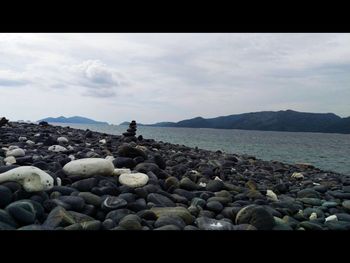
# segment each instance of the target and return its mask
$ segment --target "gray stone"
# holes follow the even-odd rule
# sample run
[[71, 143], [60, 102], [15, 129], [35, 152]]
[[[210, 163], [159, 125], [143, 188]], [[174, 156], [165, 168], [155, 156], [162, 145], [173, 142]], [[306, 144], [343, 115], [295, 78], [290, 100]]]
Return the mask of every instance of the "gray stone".
[[199, 229], [202, 230], [233, 230], [234, 228], [233, 224], [223, 220], [218, 220], [206, 217], [200, 217], [196, 219], [196, 223]]

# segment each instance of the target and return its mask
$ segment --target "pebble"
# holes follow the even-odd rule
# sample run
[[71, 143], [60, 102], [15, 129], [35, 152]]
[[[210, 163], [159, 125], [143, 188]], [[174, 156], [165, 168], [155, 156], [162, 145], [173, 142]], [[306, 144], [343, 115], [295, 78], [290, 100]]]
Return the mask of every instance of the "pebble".
[[103, 201], [101, 206], [103, 210], [109, 211], [126, 207], [127, 203], [128, 202], [123, 199], [118, 197], [113, 196], [109, 196]]
[[17, 149], [10, 150], [6, 152], [6, 156], [8, 157], [10, 156], [17, 157], [21, 157], [25, 156], [25, 152], [24, 150], [20, 148], [15, 148]]
[[136, 215], [132, 215], [127, 215], [119, 222], [119, 226], [127, 230], [141, 230], [142, 228], [141, 224], [140, 223], [141, 219]]
[[174, 202], [172, 200], [165, 196], [160, 194], [154, 193], [152, 193], [147, 196], [147, 201], [150, 202], [154, 203], [156, 206], [163, 207], [174, 207], [176, 206]]
[[109, 176], [113, 175], [114, 169], [113, 163], [109, 161], [101, 158], [82, 158], [84, 159], [75, 160], [68, 163], [63, 167], [63, 170], [66, 175], [70, 177], [76, 177], [80, 176], [83, 177], [89, 177], [98, 175], [103, 176]]
[[157, 218], [158, 218], [161, 216], [178, 216], [182, 218], [186, 224], [192, 224], [194, 220], [193, 216], [192, 216], [186, 208], [182, 207], [152, 207], [150, 210], [156, 214]]
[[0, 185], [0, 208], [4, 208], [5, 207], [10, 203], [11, 203], [12, 199], [13, 199], [12, 192], [8, 187]]
[[121, 184], [124, 185], [134, 188], [141, 187], [147, 184], [147, 183], [149, 179], [148, 175], [147, 175], [143, 173], [132, 173], [128, 174], [124, 173], [125, 174], [120, 175], [118, 179]]
[[48, 147], [48, 151], [56, 152], [56, 153], [68, 151], [67, 150], [65, 147], [58, 145], [50, 145], [52, 146]]
[[218, 214], [219, 213], [223, 210], [224, 207], [223, 206], [220, 202], [216, 201], [210, 201], [206, 204], [206, 208], [211, 211], [213, 211], [213, 212]]
[[206, 190], [212, 192], [217, 192], [223, 190], [224, 187], [224, 183], [220, 180], [210, 180], [206, 185]]
[[228, 222], [222, 220], [218, 220], [206, 217], [198, 217], [196, 220], [196, 224], [200, 230], [234, 230], [234, 225]]
[[268, 212], [263, 207], [255, 205], [250, 205], [241, 209], [236, 216], [236, 221], [235, 219], [236, 224], [244, 224], [244, 223], [253, 225], [254, 226], [259, 230], [271, 230], [273, 227], [275, 223], [273, 216]]
[[350, 212], [350, 200], [347, 200], [342, 202], [342, 206], [344, 207], [346, 211]]

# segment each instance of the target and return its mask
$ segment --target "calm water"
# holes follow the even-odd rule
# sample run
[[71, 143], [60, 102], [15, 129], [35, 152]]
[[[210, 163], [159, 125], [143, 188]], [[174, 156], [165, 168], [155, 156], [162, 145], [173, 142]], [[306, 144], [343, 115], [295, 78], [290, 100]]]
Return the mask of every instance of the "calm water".
[[[350, 175], [350, 134], [299, 133], [291, 132], [254, 131], [238, 130], [233, 130], [182, 128], [168, 128], [139, 126], [137, 132], [138, 135], [142, 134], [144, 138], [176, 144], [182, 144], [187, 146], [194, 147], [216, 151], [219, 150], [229, 153], [245, 154], [252, 155], [264, 160], [275, 160], [293, 164], [298, 162], [309, 163], [321, 169], [337, 172]], [[127, 130], [127, 126], [105, 125], [67, 124], [58, 124], [64, 126], [69, 126], [73, 128], [84, 129], [88, 129], [104, 133], [120, 135]]]

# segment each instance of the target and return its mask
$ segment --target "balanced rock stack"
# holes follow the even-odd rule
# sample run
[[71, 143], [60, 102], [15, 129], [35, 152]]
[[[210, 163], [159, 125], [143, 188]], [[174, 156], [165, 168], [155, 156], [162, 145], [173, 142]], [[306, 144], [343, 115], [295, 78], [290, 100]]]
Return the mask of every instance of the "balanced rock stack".
[[0, 127], [5, 125], [8, 124], [9, 120], [4, 117], [1, 117], [0, 120]]
[[129, 129], [128, 127], [127, 132], [125, 132], [122, 134], [126, 137], [135, 137], [136, 133], [137, 128], [136, 130], [137, 125], [135, 120], [132, 120], [130, 124], [129, 125]]

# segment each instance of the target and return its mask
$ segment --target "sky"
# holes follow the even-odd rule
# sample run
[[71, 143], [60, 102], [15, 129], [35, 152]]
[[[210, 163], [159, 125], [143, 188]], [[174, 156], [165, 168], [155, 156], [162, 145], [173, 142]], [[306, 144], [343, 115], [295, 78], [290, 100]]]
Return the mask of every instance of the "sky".
[[350, 117], [350, 33], [298, 33], [175, 33], [15, 33], [0, 33], [0, 116], [5, 116], [12, 121], [21, 120], [36, 121], [45, 117], [72, 116], [82, 116], [115, 124], [135, 119], [139, 123], [153, 123], [163, 121], [178, 121], [199, 116], [206, 118], [258, 111], [294, 110], [308, 112], [334, 113], [342, 117]]

